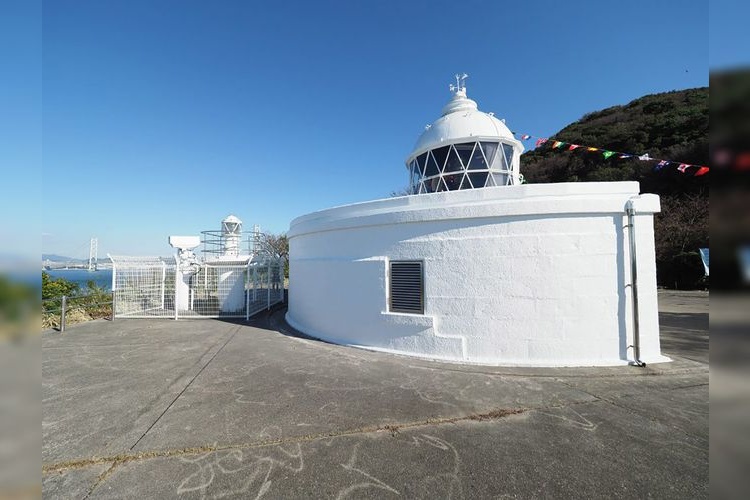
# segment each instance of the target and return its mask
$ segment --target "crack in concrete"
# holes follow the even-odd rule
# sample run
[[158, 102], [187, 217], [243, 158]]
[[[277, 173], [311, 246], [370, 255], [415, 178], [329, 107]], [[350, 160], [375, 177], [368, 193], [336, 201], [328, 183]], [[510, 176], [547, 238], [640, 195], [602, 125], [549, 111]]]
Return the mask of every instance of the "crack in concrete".
[[[49, 472], [60, 472], [66, 470], [84, 468], [93, 465], [111, 463], [111, 466], [99, 475], [94, 483], [83, 498], [83, 500], [87, 500], [102, 482], [106, 480], [119, 465], [130, 461], [137, 460], [138, 455], [131, 455], [124, 454], [111, 457], [105, 457], [78, 461], [78, 463], [71, 462], [72, 466], [51, 469]], [[205, 369], [235, 336], [241, 327], [237, 326], [222, 345], [190, 380], [180, 392], [134, 444], [130, 448], [131, 451], [148, 433], [190, 386]], [[48, 472], [44, 465], [42, 469], [43, 474]]]
[[[637, 412], [636, 409], [617, 402], [614, 400], [624, 400], [638, 395], [636, 394], [629, 394], [618, 396], [614, 398], [610, 398], [598, 395], [579, 387], [576, 387], [560, 379], [560, 383], [590, 396], [594, 398], [598, 401], [606, 403], [625, 411], [631, 415], [639, 417], [661, 425], [669, 425], [650, 415]], [[656, 391], [663, 391], [667, 392], [698, 387], [710, 386], [708, 382], [688, 385], [658, 389]], [[694, 435], [687, 431], [679, 427], [672, 425], [672, 427], [686, 436], [693, 438], [700, 437]]]
[[94, 483], [83, 498], [82, 500], [87, 500], [100, 484], [107, 479], [111, 473], [120, 462], [114, 461], [111, 466], [99, 475]]
[[[394, 435], [403, 429], [452, 424], [469, 421], [481, 421], [495, 420], [536, 410], [559, 408], [565, 405], [553, 405], [539, 408], [498, 408], [485, 412], [454, 417], [432, 418], [410, 422], [374, 426], [304, 435], [295, 437], [271, 439], [248, 443], [221, 445], [208, 445], [168, 450], [158, 450], [136, 453], [127, 453], [106, 457], [97, 457], [86, 459], [81, 459], [43, 465], [42, 470], [43, 474], [86, 468], [95, 465], [112, 463], [112, 467], [100, 475], [97, 485], [108, 476], [114, 467], [129, 462], [168, 457], [191, 455], [237, 449], [247, 449], [307, 442], [337, 437], [342, 437], [386, 431]], [[585, 402], [577, 402], [571, 404], [581, 404]], [[92, 493], [96, 486], [91, 489]]]
[[157, 418], [138, 439], [130, 448], [131, 452], [139, 443], [150, 431], [175, 403], [213, 360], [235, 336], [241, 327], [237, 326], [226, 341], [222, 345], [190, 380], [182, 390], [177, 395]]

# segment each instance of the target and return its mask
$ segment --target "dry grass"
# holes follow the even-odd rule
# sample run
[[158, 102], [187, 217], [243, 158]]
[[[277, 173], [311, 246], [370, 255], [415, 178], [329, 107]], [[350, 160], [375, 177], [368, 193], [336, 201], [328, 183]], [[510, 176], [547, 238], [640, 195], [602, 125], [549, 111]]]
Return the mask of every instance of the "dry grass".
[[[78, 324], [96, 319], [110, 317], [111, 315], [111, 307], [100, 307], [93, 311], [88, 311], [82, 307], [73, 307], [66, 312], [66, 325]], [[60, 312], [55, 313], [47, 313], [42, 316], [42, 329], [56, 329], [60, 327]]]

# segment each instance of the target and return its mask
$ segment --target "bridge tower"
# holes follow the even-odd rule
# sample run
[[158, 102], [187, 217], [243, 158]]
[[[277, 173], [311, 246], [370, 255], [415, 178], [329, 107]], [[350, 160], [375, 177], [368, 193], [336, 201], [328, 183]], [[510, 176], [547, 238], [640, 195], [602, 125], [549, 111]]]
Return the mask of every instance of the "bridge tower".
[[95, 237], [90, 239], [90, 250], [88, 264], [88, 271], [96, 271], [98, 266], [98, 239]]

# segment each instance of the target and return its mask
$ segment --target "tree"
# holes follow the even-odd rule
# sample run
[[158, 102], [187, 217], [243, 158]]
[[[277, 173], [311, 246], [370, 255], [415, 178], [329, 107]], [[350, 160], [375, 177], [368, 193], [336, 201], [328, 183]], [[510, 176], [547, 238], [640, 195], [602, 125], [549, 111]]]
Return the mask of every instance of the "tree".
[[[675, 165], [654, 173], [654, 162], [614, 156], [604, 159], [601, 150], [552, 148], [549, 141], [545, 145], [522, 155], [521, 162], [524, 176], [530, 183], [594, 181], [638, 181], [642, 192], [659, 194], [662, 201], [662, 211], [654, 218], [658, 284], [663, 286], [691, 288], [703, 285], [703, 270], [697, 248], [708, 246], [708, 198], [709, 176], [698, 177], [678, 172]], [[698, 88], [645, 96], [623, 106], [617, 106], [590, 113], [554, 134], [554, 140], [633, 154], [647, 153], [653, 158], [661, 158], [694, 165], [708, 165], [708, 88]]]
[[69, 281], [63, 278], [52, 278], [48, 273], [43, 271], [42, 274], [42, 300], [54, 299], [58, 299], [64, 295], [67, 296], [71, 296], [79, 292], [80, 288], [78, 284]]
[[268, 252], [276, 256], [284, 259], [285, 263], [284, 268], [284, 277], [289, 278], [289, 242], [286, 233], [281, 233], [277, 235], [270, 233], [264, 233], [262, 239], [262, 244]]
[[14, 337], [22, 333], [26, 321], [30, 316], [30, 312], [33, 307], [38, 306], [39, 295], [37, 289], [30, 285], [24, 283], [16, 282], [0, 273], [0, 337], [10, 336]]
[[267, 251], [278, 257], [288, 259], [289, 251], [289, 245], [286, 233], [281, 233], [277, 235], [270, 233], [264, 233], [262, 245], [264, 246]]
[[674, 195], [661, 197], [661, 212], [655, 216], [654, 222], [657, 270], [657, 278], [660, 283], [677, 288], [694, 288], [701, 285], [704, 275], [704, 271], [698, 249], [702, 247], [708, 247], [708, 227], [709, 205], [705, 198], [695, 194], [682, 196]]

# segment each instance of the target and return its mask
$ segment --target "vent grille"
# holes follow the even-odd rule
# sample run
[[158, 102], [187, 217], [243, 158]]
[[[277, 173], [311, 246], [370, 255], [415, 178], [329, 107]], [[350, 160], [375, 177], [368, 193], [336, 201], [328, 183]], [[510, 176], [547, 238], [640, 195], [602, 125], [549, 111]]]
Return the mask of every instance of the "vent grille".
[[424, 310], [423, 277], [423, 263], [420, 261], [392, 261], [390, 264], [390, 278], [389, 283], [390, 311], [406, 313], [423, 314]]

